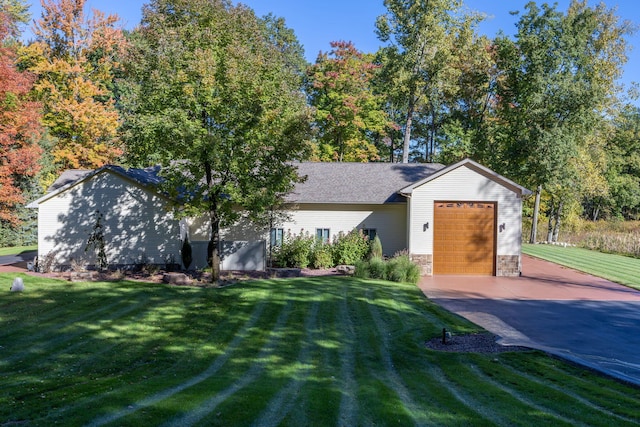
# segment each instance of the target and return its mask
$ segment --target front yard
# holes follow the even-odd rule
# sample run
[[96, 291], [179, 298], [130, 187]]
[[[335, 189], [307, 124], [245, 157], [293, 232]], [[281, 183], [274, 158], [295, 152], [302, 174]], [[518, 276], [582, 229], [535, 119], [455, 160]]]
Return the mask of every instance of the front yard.
[[636, 389], [537, 352], [486, 354], [436, 352], [425, 347], [425, 341], [440, 335], [443, 327], [457, 334], [477, 332], [477, 327], [435, 306], [413, 285], [341, 277], [305, 278], [246, 282], [221, 289], [181, 287], [129, 282], [111, 283], [71, 283], [25, 276], [25, 293], [8, 293], [13, 275], [0, 275], [0, 378], [0, 425], [224, 425], [575, 425], [633, 425], [640, 422], [640, 397]]

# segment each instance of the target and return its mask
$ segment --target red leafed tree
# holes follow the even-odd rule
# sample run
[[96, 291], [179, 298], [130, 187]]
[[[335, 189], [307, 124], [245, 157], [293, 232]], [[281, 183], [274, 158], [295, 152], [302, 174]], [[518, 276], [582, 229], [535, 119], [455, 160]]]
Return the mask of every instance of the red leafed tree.
[[16, 205], [25, 202], [20, 185], [39, 171], [39, 161], [41, 154], [41, 149], [37, 142], [41, 133], [40, 120], [40, 104], [29, 99], [28, 95], [34, 83], [34, 76], [26, 72], [20, 72], [16, 67], [16, 53], [14, 48], [15, 44], [6, 42], [11, 35], [11, 22], [8, 16], [0, 12], [0, 222], [14, 224], [18, 221], [14, 211]]

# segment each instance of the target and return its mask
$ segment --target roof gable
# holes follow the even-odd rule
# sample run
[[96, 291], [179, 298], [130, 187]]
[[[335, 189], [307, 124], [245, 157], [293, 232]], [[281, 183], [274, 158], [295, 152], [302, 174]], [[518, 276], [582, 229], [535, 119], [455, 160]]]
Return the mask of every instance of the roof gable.
[[119, 166], [107, 165], [94, 170], [82, 170], [74, 169], [63, 172], [57, 180], [48, 188], [47, 193], [38, 199], [28, 204], [27, 208], [36, 208], [41, 203], [54, 197], [83, 182], [103, 173], [111, 173], [133, 183], [149, 189], [156, 187], [163, 180], [159, 175], [160, 167], [156, 166], [143, 169], [125, 169]]
[[514, 192], [522, 196], [527, 196], [533, 193], [526, 188], [491, 170], [468, 158], [457, 163], [441, 169], [435, 173], [400, 190], [400, 194], [407, 196], [411, 195], [413, 190], [427, 183], [435, 180], [441, 176], [461, 167], [466, 167]]

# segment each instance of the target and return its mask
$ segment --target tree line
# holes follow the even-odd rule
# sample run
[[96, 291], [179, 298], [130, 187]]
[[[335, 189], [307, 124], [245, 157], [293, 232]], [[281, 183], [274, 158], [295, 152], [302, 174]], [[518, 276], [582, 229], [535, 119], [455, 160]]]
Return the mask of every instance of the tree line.
[[591, 8], [585, 0], [573, 0], [565, 12], [547, 4], [528, 3], [518, 15], [515, 35], [490, 38], [477, 32], [483, 15], [467, 11], [461, 0], [384, 0], [386, 11], [374, 24], [382, 47], [376, 52], [362, 52], [350, 41], [334, 41], [309, 65], [294, 31], [278, 16], [257, 17], [250, 8], [227, 0], [151, 0], [143, 6], [142, 20], [132, 31], [124, 31], [117, 16], [85, 11], [85, 0], [42, 0], [42, 15], [33, 21], [34, 40], [21, 42], [20, 29], [30, 20], [25, 0], [6, 0], [0, 4], [0, 236], [3, 245], [33, 240], [33, 212], [23, 209], [24, 204], [43, 192], [63, 169], [94, 168], [110, 163], [134, 166], [164, 165], [168, 192], [180, 187], [186, 214], [206, 212], [211, 218], [214, 241], [220, 228], [237, 219], [239, 204], [258, 221], [275, 208], [298, 179], [291, 160], [340, 161], [432, 162], [449, 164], [467, 156], [536, 191], [542, 212], [549, 220], [549, 240], [557, 239], [562, 219], [569, 213], [594, 219], [611, 218], [638, 219], [640, 204], [639, 110], [618, 84], [629, 48], [626, 38], [635, 28], [603, 4]]

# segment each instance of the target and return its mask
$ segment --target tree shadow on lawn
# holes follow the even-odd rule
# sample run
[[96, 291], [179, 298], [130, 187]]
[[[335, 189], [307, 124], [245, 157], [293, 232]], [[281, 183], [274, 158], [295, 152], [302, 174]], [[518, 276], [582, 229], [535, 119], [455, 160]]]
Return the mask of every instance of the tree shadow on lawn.
[[[427, 375], [418, 368], [410, 370], [413, 359], [425, 361], [424, 340], [434, 335], [445, 323], [468, 329], [474, 325], [453, 316], [440, 318], [445, 312], [423, 297], [415, 286], [342, 278], [310, 278], [252, 281], [220, 289], [171, 286], [133, 282], [99, 283], [70, 283], [24, 276], [26, 292], [7, 295], [0, 302], [0, 342], [3, 346], [0, 373], [4, 377], [0, 400], [0, 420], [44, 424], [55, 422], [98, 425], [115, 422], [158, 424], [167, 420], [194, 422], [205, 420], [227, 425], [249, 424], [260, 418], [292, 423], [310, 420], [310, 414], [325, 424], [337, 424], [341, 420], [411, 420], [401, 396], [407, 376]], [[0, 275], [0, 289], [8, 289], [13, 276]], [[376, 401], [387, 395], [395, 396], [395, 404], [377, 405]], [[363, 393], [366, 384], [374, 384], [376, 388]], [[441, 355], [426, 355], [427, 359], [440, 360]], [[461, 421], [470, 413], [462, 410]], [[391, 374], [394, 384], [384, 379]]]

